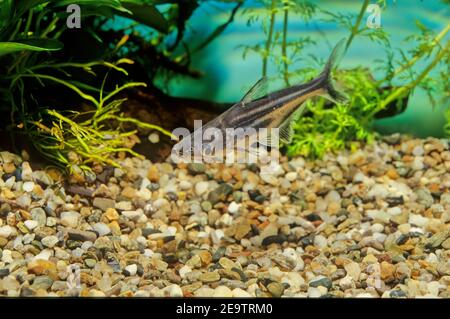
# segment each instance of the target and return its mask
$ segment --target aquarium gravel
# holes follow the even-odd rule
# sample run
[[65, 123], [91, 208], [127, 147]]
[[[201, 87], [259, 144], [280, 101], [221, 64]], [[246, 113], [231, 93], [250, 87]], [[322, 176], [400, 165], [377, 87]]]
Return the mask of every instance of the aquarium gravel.
[[247, 297], [254, 296], [285, 297], [450, 297], [450, 153], [448, 140], [410, 138], [392, 134], [355, 150], [326, 155], [322, 160], [283, 157], [273, 174], [263, 174], [257, 165], [189, 164], [156, 163], [131, 157], [117, 159], [122, 168], [96, 167], [86, 176], [71, 176], [68, 182], [56, 169], [35, 170], [18, 156], [7, 152], [0, 152], [0, 294], [7, 296], [99, 296]]

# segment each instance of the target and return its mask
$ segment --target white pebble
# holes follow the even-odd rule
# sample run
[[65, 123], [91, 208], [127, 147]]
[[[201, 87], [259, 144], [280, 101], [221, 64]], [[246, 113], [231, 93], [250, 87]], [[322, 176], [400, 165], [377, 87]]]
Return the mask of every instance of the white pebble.
[[391, 215], [398, 215], [402, 213], [402, 211], [400, 207], [396, 206], [397, 207], [392, 207], [387, 209], [387, 213]]
[[229, 204], [228, 209], [228, 211], [229, 213], [234, 214], [238, 212], [241, 205], [242, 204], [237, 204], [237, 203], [233, 201]]
[[208, 182], [202, 181], [200, 182], [198, 182], [195, 186], [195, 191], [198, 196], [200, 196], [207, 192], [209, 186]]
[[249, 293], [245, 291], [240, 288], [236, 288], [232, 290], [233, 297], [238, 298], [252, 297]]
[[154, 252], [150, 249], [144, 249], [144, 256], [147, 257], [152, 257], [154, 254]]
[[94, 245], [91, 241], [84, 241], [81, 246], [80, 248], [85, 251], [86, 251], [91, 247]]
[[321, 290], [315, 287], [309, 287], [308, 290], [308, 297], [315, 298], [321, 297], [322, 295], [322, 294]]
[[59, 240], [56, 236], [52, 235], [51, 236], [47, 236], [42, 239], [41, 242], [44, 246], [51, 248], [52, 248], [57, 244]]
[[415, 156], [422, 156], [424, 153], [424, 149], [422, 145], [418, 145], [412, 150], [412, 154]]
[[325, 201], [328, 203], [335, 202], [340, 202], [341, 198], [340, 194], [336, 191], [335, 190], [331, 190], [325, 197]]
[[192, 272], [192, 270], [189, 266], [185, 265], [179, 269], [179, 274], [182, 279], [185, 279], [188, 273]]
[[37, 255], [32, 259], [35, 260], [49, 260], [49, 259], [53, 254], [53, 250], [49, 249], [44, 249]]
[[410, 214], [409, 217], [409, 224], [415, 225], [421, 227], [423, 227], [427, 225], [429, 220], [428, 219], [428, 218], [422, 216], [417, 214]]
[[220, 244], [221, 240], [224, 236], [224, 232], [220, 229], [216, 229], [211, 232], [211, 238], [214, 244]]
[[76, 228], [78, 224], [79, 219], [81, 216], [78, 212], [70, 211], [65, 211], [67, 212], [62, 212], [60, 216], [60, 221], [62, 225], [67, 227]]
[[384, 230], [384, 226], [383, 225], [379, 223], [376, 223], [371, 226], [371, 229], [374, 234], [375, 233], [380, 233]]
[[428, 283], [427, 284], [427, 289], [430, 294], [437, 297], [439, 293], [440, 285], [441, 284], [437, 281], [433, 281]]
[[34, 182], [28, 181], [30, 182], [27, 182], [23, 183], [22, 188], [25, 192], [32, 192], [34, 188], [35, 185]]
[[104, 224], [106, 223], [98, 222], [100, 223], [96, 223], [92, 226], [95, 231], [100, 235], [98, 236], [104, 236], [110, 233], [111, 231], [108, 225]]
[[183, 180], [181, 181], [180, 181], [179, 185], [181, 190], [188, 190], [192, 188], [192, 184], [189, 181]]
[[27, 162], [23, 162], [22, 165], [22, 172], [21, 176], [23, 181], [31, 181], [32, 179], [32, 173], [33, 173], [29, 163]]
[[327, 247], [327, 240], [324, 236], [320, 235], [318, 235], [314, 237], [314, 242], [315, 246], [320, 247], [318, 248], [323, 248]]
[[233, 297], [233, 293], [230, 288], [229, 288], [226, 286], [219, 286], [215, 288], [214, 292], [213, 297], [224, 298], [226, 298]]
[[154, 144], [158, 143], [160, 141], [160, 137], [158, 133], [153, 133], [149, 135], [148, 138], [149, 141]]
[[129, 274], [131, 276], [132, 276], [136, 275], [137, 271], [137, 266], [136, 264], [133, 264], [126, 266], [125, 269]]
[[286, 179], [291, 182], [296, 180], [298, 175], [297, 172], [288, 172], [285, 176]]
[[183, 297], [183, 293], [181, 287], [175, 284], [173, 284], [164, 288], [164, 291], [166, 291], [170, 297]]
[[28, 230], [32, 230], [34, 229], [38, 226], [38, 222], [34, 220], [28, 219], [30, 220], [27, 220], [23, 222], [26, 228], [30, 229]]
[[12, 235], [16, 233], [16, 230], [12, 227], [8, 225], [0, 227], [0, 237], [8, 238]]
[[4, 263], [8, 264], [13, 262], [12, 253], [10, 250], [6, 249], [4, 251], [3, 249], [2, 255], [2, 259], [1, 259]]
[[129, 219], [133, 221], [137, 221], [139, 220], [142, 215], [143, 217], [143, 211], [139, 209], [135, 211], [123, 211], [122, 214], [123, 215]]

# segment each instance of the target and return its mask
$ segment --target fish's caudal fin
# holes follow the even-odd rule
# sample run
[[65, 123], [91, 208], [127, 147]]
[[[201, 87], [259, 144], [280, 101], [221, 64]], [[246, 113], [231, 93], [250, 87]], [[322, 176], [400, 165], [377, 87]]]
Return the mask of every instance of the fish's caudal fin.
[[334, 86], [332, 82], [331, 75], [332, 70], [336, 67], [343, 55], [345, 50], [346, 39], [344, 38], [339, 41], [334, 48], [326, 64], [324, 69], [320, 75], [321, 78], [323, 79], [326, 93], [325, 97], [335, 102], [342, 102], [347, 100], [347, 97], [342, 93], [337, 90]]

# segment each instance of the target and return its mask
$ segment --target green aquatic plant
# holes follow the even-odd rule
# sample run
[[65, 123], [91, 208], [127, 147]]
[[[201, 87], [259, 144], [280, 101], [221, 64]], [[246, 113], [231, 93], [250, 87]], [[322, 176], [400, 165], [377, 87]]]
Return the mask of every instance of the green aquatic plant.
[[[123, 115], [120, 107], [125, 100], [122, 93], [126, 89], [135, 89], [152, 83], [153, 77], [138, 78], [140, 82], [127, 83], [128, 73], [122, 65], [131, 64], [131, 60], [123, 57], [132, 53], [128, 44], [135, 44], [129, 39], [137, 33], [127, 35], [124, 29], [106, 32], [103, 25], [118, 15], [131, 21], [132, 26], [143, 25], [150, 28], [151, 38], [137, 43], [141, 48], [150, 47], [151, 53], [139, 51], [147, 64], [160, 69], [167, 69], [179, 74], [188, 69], [189, 57], [176, 61], [168, 52], [181, 46], [186, 23], [198, 5], [195, 0], [176, 3], [172, 1], [126, 0], [35, 0], [31, 1], [13, 0], [2, 0], [0, 6], [0, 111], [7, 116], [2, 116], [1, 121], [6, 130], [15, 134], [25, 134], [38, 151], [54, 164], [72, 169], [76, 167], [86, 170], [91, 162], [113, 165], [112, 155], [121, 151], [137, 155], [131, 149], [133, 137], [137, 128], [153, 129], [170, 136], [170, 133], [157, 126], [141, 122]], [[70, 30], [68, 23], [71, 12], [66, 12], [66, 8], [74, 3], [81, 7], [81, 29]], [[110, 75], [108, 82], [98, 75], [105, 67]], [[168, 44], [164, 39], [168, 34], [177, 34], [175, 41]], [[219, 30], [204, 41], [204, 47], [219, 34]], [[78, 111], [87, 107], [89, 111]], [[125, 47], [128, 51], [123, 53]]]
[[[109, 71], [113, 70], [127, 75], [126, 70], [120, 66], [124, 64], [133, 64], [132, 60], [122, 59], [114, 63], [99, 62], [85, 63], [64, 63], [31, 67], [26, 73], [17, 76], [13, 81], [18, 81], [23, 77], [33, 77], [41, 81], [50, 81], [55, 82], [73, 91], [88, 103], [89, 109], [83, 112], [75, 111], [66, 111], [60, 112], [54, 109], [46, 108], [40, 111], [38, 120], [27, 118], [21, 125], [35, 147], [39, 151], [56, 165], [67, 169], [71, 172], [76, 172], [90, 170], [89, 164], [95, 163], [103, 165], [119, 166], [113, 157], [119, 153], [127, 153], [137, 156], [141, 156], [131, 149], [138, 140], [136, 136], [137, 128], [156, 130], [171, 137], [171, 133], [155, 125], [142, 122], [136, 119], [125, 116], [121, 110], [121, 105], [127, 99], [115, 97], [122, 91], [133, 87], [146, 86], [146, 83], [131, 82], [118, 86], [109, 92], [105, 90], [105, 86]], [[36, 73], [46, 68], [51, 68], [63, 71], [66, 75], [70, 75], [70, 69], [79, 68], [91, 75], [97, 76], [93, 69], [96, 65], [110, 69], [104, 77], [101, 88], [93, 93], [87, 92], [93, 88], [77, 86], [63, 79], [39, 73]]]
[[[369, 68], [357, 67], [347, 70], [339, 68], [335, 71], [335, 76], [338, 80], [338, 84], [348, 97], [345, 104], [339, 103], [335, 105], [321, 98], [308, 102], [305, 108], [304, 116], [299, 117], [293, 127], [294, 133], [292, 141], [289, 145], [285, 145], [288, 155], [292, 156], [299, 155], [315, 157], [321, 157], [328, 151], [334, 151], [358, 141], [370, 142], [376, 135], [373, 126], [375, 119], [395, 115], [405, 110], [409, 97], [416, 88], [424, 89], [434, 106], [435, 92], [449, 92], [448, 70], [449, 66], [449, 44], [442, 42], [449, 30], [449, 24], [437, 35], [417, 21], [418, 33], [405, 39], [407, 43], [414, 44], [413, 49], [406, 51], [401, 48], [394, 48], [391, 44], [388, 33], [382, 28], [371, 28], [365, 25], [365, 13], [371, 1], [363, 0], [358, 14], [353, 14], [330, 11], [308, 1], [261, 0], [262, 9], [244, 11], [250, 24], [260, 21], [265, 37], [264, 42], [251, 46], [244, 46], [244, 57], [251, 52], [255, 52], [262, 57], [262, 76], [267, 75], [270, 61], [277, 67], [287, 87], [292, 82], [307, 81], [317, 75], [325, 62], [315, 56], [305, 54], [305, 50], [318, 44], [318, 40], [307, 37], [301, 37], [292, 42], [288, 41], [288, 23], [289, 15], [294, 13], [307, 24], [313, 18], [338, 25], [342, 29], [346, 29], [348, 33], [345, 52], [361, 37], [365, 37], [384, 46], [386, 53], [385, 59], [375, 61], [384, 75], [376, 80]], [[303, 66], [297, 70], [290, 70], [290, 65], [299, 61]], [[386, 8], [386, 1], [378, 1], [380, 8]], [[426, 64], [423, 69], [416, 67], [418, 61]], [[442, 66], [440, 73], [432, 72], [438, 65]], [[400, 56], [400, 60], [394, 58], [397, 50]], [[280, 28], [275, 27], [282, 18]]]
[[[369, 1], [364, 1], [358, 16], [346, 15], [318, 9], [328, 17], [328, 21], [332, 21], [348, 29], [350, 35], [347, 39], [346, 50], [350, 47], [352, 42], [361, 36], [365, 36], [384, 45], [386, 49], [387, 58], [381, 62], [380, 69], [384, 71], [384, 76], [376, 80], [369, 69], [359, 67], [348, 70], [336, 70], [335, 74], [339, 84], [349, 97], [345, 104], [338, 104], [334, 106], [322, 99], [310, 102], [306, 107], [305, 116], [299, 118], [294, 127], [294, 137], [292, 143], [286, 146], [287, 152], [290, 156], [298, 155], [320, 157], [326, 152], [339, 150], [347, 145], [351, 146], [353, 141], [361, 141], [370, 142], [376, 134], [373, 129], [373, 125], [376, 118], [395, 115], [405, 110], [409, 95], [418, 87], [424, 89], [433, 104], [435, 91], [448, 92], [448, 74], [445, 70], [449, 64], [449, 41], [442, 43], [445, 36], [449, 32], [450, 25], [446, 26], [439, 34], [435, 34], [418, 22], [419, 34], [408, 37], [404, 41], [416, 44], [413, 48], [406, 52], [401, 49], [397, 49], [400, 53], [401, 61], [394, 60], [394, 50], [391, 46], [388, 35], [381, 29], [370, 29], [362, 24], [363, 17]], [[430, 75], [439, 63], [445, 69], [437, 75]], [[427, 64], [421, 69], [413, 67], [419, 60]], [[303, 71], [303, 79], [309, 78], [310, 70]]]
[[[260, 0], [256, 2], [262, 7], [257, 9], [249, 8], [243, 10], [243, 15], [246, 17], [248, 26], [259, 22], [265, 36], [265, 40], [261, 43], [251, 46], [246, 45], [242, 46], [244, 59], [250, 53], [256, 53], [262, 58], [262, 76], [267, 76], [269, 62], [273, 62], [278, 68], [286, 84], [289, 85], [289, 79], [292, 75], [289, 69], [290, 65], [298, 61], [304, 48], [311, 44], [316, 43], [309, 37], [301, 37], [295, 40], [288, 40], [289, 15], [294, 15], [301, 18], [307, 23], [314, 15], [316, 10], [316, 5], [309, 1], [273, 0]], [[282, 16], [282, 30], [276, 30], [275, 25], [280, 16]]]

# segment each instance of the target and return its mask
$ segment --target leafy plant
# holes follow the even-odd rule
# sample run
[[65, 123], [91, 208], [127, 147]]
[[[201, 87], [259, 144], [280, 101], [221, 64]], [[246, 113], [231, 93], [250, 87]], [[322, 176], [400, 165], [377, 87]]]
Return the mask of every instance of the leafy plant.
[[[92, 75], [96, 75], [93, 71], [93, 67], [100, 66], [126, 74], [126, 70], [119, 65], [134, 63], [130, 60], [122, 59], [113, 64], [96, 62], [82, 64], [74, 63], [62, 63], [53, 65], [39, 66], [30, 69], [31, 76], [41, 80], [55, 81], [73, 91], [89, 103], [90, 109], [83, 112], [73, 111], [59, 112], [53, 109], [46, 109], [41, 112], [39, 120], [28, 119], [22, 124], [30, 136], [33, 144], [42, 154], [61, 167], [67, 168], [72, 172], [76, 172], [90, 170], [89, 164], [95, 163], [105, 165], [119, 166], [111, 156], [120, 152], [140, 156], [131, 149], [138, 140], [136, 136], [137, 131], [130, 129], [130, 125], [139, 128], [156, 130], [171, 137], [171, 133], [157, 126], [122, 115], [120, 107], [126, 99], [114, 99], [120, 92], [126, 89], [146, 85], [145, 83], [131, 82], [115, 88], [110, 92], [106, 92], [104, 88], [109, 72], [104, 76], [103, 83], [97, 94], [90, 94], [86, 91], [90, 88], [80, 88], [64, 80], [34, 72], [48, 67], [63, 70], [68, 74], [70, 68], [79, 68]], [[27, 73], [16, 78], [25, 77]]]
[[[123, 151], [136, 155], [132, 150], [130, 142], [137, 127], [157, 130], [166, 135], [171, 134], [159, 127], [123, 116], [120, 109], [124, 99], [116, 95], [127, 89], [131, 89], [151, 83], [153, 76], [142, 78], [145, 83], [127, 82], [123, 75], [129, 75], [122, 65], [132, 63], [131, 59], [125, 58], [127, 54], [133, 56], [131, 49], [133, 44], [138, 45], [136, 57], [147, 57], [138, 61], [152, 66], [151, 70], [166, 68], [180, 74], [189, 69], [189, 55], [177, 60], [169, 54], [181, 44], [187, 20], [198, 6], [197, 1], [191, 0], [179, 3], [169, 0], [35, 0], [2, 0], [0, 4], [0, 99], [0, 111], [9, 113], [9, 120], [2, 119], [8, 130], [26, 134], [37, 150], [50, 159], [54, 164], [72, 169], [76, 167], [86, 170], [91, 162], [114, 165], [112, 154]], [[136, 33], [125, 35], [126, 30], [105, 31], [104, 24], [116, 15], [129, 19], [133, 29], [137, 24], [152, 28], [151, 39], [145, 40]], [[77, 3], [81, 8], [81, 28], [75, 32], [68, 30], [66, 6]], [[110, 82], [96, 74], [105, 68], [116, 72], [110, 73]], [[175, 42], [166, 41], [166, 35], [177, 33]], [[153, 54], [145, 54], [141, 48], [150, 48]], [[212, 35], [205, 40], [205, 47], [216, 35]], [[90, 42], [86, 44], [83, 35], [87, 35]], [[77, 49], [74, 53], [67, 49], [68, 46]], [[88, 112], [73, 109], [90, 108]], [[161, 4], [168, 4], [163, 7], [156, 6]], [[119, 60], [115, 64], [108, 61]], [[130, 39], [139, 39], [134, 43]]]
[[[380, 28], [371, 29], [362, 24], [363, 18], [370, 1], [364, 0], [358, 14], [346, 14], [328, 11], [306, 1], [292, 1], [271, 0], [273, 1], [261, 1], [267, 14], [260, 15], [257, 11], [249, 14], [249, 24], [262, 18], [262, 25], [266, 35], [265, 46], [259, 45], [244, 48], [244, 57], [250, 51], [259, 53], [263, 62], [262, 76], [267, 74], [267, 62], [271, 59], [279, 68], [287, 86], [293, 76], [297, 76], [305, 82], [317, 74], [324, 62], [312, 56], [305, 56], [304, 48], [317, 44], [309, 38], [302, 38], [293, 44], [286, 41], [288, 26], [287, 18], [289, 13], [282, 9], [292, 6], [297, 8], [306, 23], [314, 16], [321, 14], [324, 21], [336, 23], [339, 27], [347, 29], [349, 34], [346, 45], [346, 51], [356, 39], [364, 37], [381, 44], [386, 48], [387, 59], [378, 62], [380, 70], [384, 71], [384, 76], [376, 80], [369, 69], [358, 67], [349, 70], [335, 69], [335, 75], [339, 80], [339, 84], [350, 98], [345, 104], [333, 105], [321, 98], [308, 102], [304, 116], [300, 117], [294, 125], [294, 136], [292, 141], [286, 148], [289, 156], [298, 155], [320, 157], [326, 152], [341, 149], [353, 141], [372, 141], [376, 134], [372, 129], [374, 120], [379, 117], [395, 115], [405, 110], [409, 96], [415, 88], [420, 87], [425, 90], [433, 105], [435, 92], [449, 92], [448, 70], [449, 66], [449, 42], [441, 43], [449, 30], [449, 24], [437, 36], [418, 21], [419, 34], [405, 38], [406, 42], [416, 44], [412, 50], [394, 49], [389, 40], [389, 35]], [[295, 71], [288, 71], [289, 63], [302, 61], [305, 67]], [[278, 31], [274, 29], [275, 21], [283, 16], [282, 30]], [[442, 71], [437, 75], [430, 75], [437, 65], [443, 65]], [[414, 67], [419, 60], [428, 64], [421, 70]], [[394, 60], [394, 50], [398, 50], [402, 60]], [[386, 6], [386, 1], [377, 1], [382, 8]]]
[[[294, 41], [288, 41], [288, 36], [289, 16], [293, 14], [299, 15], [306, 23], [312, 18], [316, 11], [316, 6], [308, 1], [272, 0], [259, 0], [262, 10], [246, 9], [243, 13], [247, 18], [247, 24], [251, 25], [259, 22], [265, 35], [265, 39], [263, 43], [259, 43], [253, 46], [243, 46], [243, 55], [244, 59], [249, 53], [256, 53], [262, 58], [262, 76], [266, 76], [269, 62], [272, 61], [280, 70], [286, 85], [289, 85], [289, 78], [294, 74], [290, 74], [289, 66], [301, 59], [301, 53], [305, 47], [315, 43], [310, 37], [301, 37]], [[282, 31], [275, 30], [275, 24], [280, 15], [282, 15]]]

